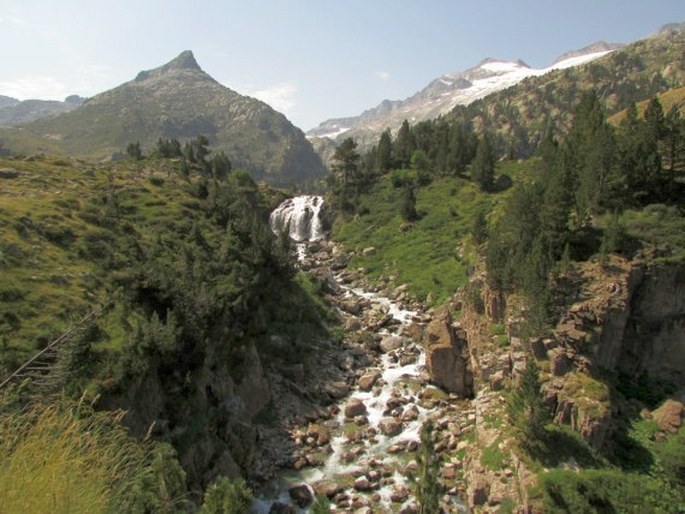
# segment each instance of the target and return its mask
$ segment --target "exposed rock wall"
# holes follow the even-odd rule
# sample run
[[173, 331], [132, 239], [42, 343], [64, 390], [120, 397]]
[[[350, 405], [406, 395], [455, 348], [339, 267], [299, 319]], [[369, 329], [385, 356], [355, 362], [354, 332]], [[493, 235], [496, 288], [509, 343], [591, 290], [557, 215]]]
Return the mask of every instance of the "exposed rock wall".
[[426, 352], [426, 363], [431, 382], [450, 392], [463, 396], [470, 396], [473, 391], [473, 379], [469, 363], [468, 350], [464, 333], [456, 331], [448, 308], [441, 308], [434, 315], [432, 320], [426, 328], [424, 335], [424, 345]]

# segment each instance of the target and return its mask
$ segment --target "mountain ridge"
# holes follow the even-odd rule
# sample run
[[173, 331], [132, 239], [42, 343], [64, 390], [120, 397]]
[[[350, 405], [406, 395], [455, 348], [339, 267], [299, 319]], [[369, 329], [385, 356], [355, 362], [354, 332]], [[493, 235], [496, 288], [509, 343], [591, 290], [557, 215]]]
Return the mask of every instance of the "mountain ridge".
[[511, 86], [530, 76], [539, 76], [555, 69], [575, 66], [589, 62], [623, 46], [619, 44], [610, 44], [603, 41], [599, 41], [580, 49], [567, 52], [558, 57], [550, 66], [543, 68], [532, 68], [522, 59], [508, 61], [490, 57], [484, 59], [475, 66], [464, 70], [447, 73], [429, 82], [426, 87], [403, 100], [384, 100], [375, 107], [365, 110], [361, 115], [327, 120], [306, 133], [309, 138], [324, 137], [339, 141], [343, 138], [352, 137], [357, 140], [361, 148], [367, 149], [373, 144], [380, 133], [386, 128], [397, 129], [405, 118], [412, 123], [436, 118], [449, 113], [456, 105], [466, 105], [487, 95]]
[[301, 130], [293, 125], [285, 116], [259, 100], [242, 95], [221, 84], [201, 69], [192, 52], [187, 50], [161, 66], [138, 73], [134, 79], [92, 97], [77, 109], [51, 118], [38, 120], [14, 130], [6, 129], [0, 132], [5, 147], [15, 153], [59, 153], [105, 161], [122, 154], [128, 143], [138, 141], [145, 151], [152, 151], [159, 138], [175, 138], [182, 142], [203, 135], [209, 139], [211, 151], [224, 151], [235, 166], [247, 168], [255, 179], [262, 179], [275, 185], [286, 185], [315, 179], [325, 175], [326, 169]]

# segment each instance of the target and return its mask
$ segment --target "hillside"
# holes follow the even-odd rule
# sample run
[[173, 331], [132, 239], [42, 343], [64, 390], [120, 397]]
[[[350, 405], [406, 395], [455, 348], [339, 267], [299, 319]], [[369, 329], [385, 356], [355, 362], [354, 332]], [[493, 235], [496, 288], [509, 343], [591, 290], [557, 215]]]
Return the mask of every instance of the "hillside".
[[258, 100], [243, 96], [221, 85], [200, 68], [191, 52], [186, 51], [170, 62], [156, 69], [140, 72], [135, 79], [89, 99], [76, 110], [48, 119], [41, 119], [16, 129], [3, 129], [0, 133], [5, 149], [22, 154], [39, 153], [64, 154], [102, 160], [121, 154], [129, 143], [139, 141], [144, 151], [152, 149], [159, 138], [175, 138], [182, 142], [200, 135], [206, 136], [217, 151], [224, 151], [235, 166], [248, 168], [254, 178], [282, 185], [314, 179], [325, 174], [326, 170], [301, 131], [292, 125], [284, 116]]
[[486, 130], [498, 135], [499, 151], [504, 154], [519, 156], [530, 156], [536, 147], [548, 121], [552, 122], [556, 132], [565, 133], [570, 124], [570, 115], [585, 91], [594, 90], [601, 101], [606, 114], [610, 116], [626, 108], [631, 101], [639, 102], [665, 92], [685, 85], [685, 31], [680, 25], [672, 30], [662, 31], [650, 38], [641, 40], [579, 67], [553, 71], [543, 76], [527, 78], [511, 88], [492, 94], [467, 106], [457, 106], [446, 118], [448, 122], [465, 123], [480, 130]]
[[540, 69], [532, 68], [522, 61], [507, 62], [489, 58], [484, 60], [476, 66], [466, 70], [446, 74], [432, 81], [424, 88], [407, 99], [393, 101], [385, 100], [375, 108], [370, 109], [355, 117], [327, 120], [306, 134], [311, 138], [327, 138], [339, 141], [346, 137], [353, 137], [363, 150], [369, 148], [386, 127], [395, 132], [406, 118], [411, 124], [432, 119], [448, 113], [457, 105], [467, 105], [490, 94], [516, 84], [527, 77], [544, 75], [554, 70], [570, 68], [592, 61], [622, 46], [603, 42], [599, 42], [576, 51], [568, 52], [556, 59], [551, 66]]
[[[233, 477], [264, 472], [278, 462], [258, 460], [257, 425], [276, 418], [271, 402], [278, 388], [281, 367], [309, 365], [319, 344], [329, 344], [328, 310], [315, 295], [309, 279], [292, 268], [290, 255], [268, 229], [268, 213], [284, 198], [280, 192], [258, 188], [243, 169], [233, 170], [225, 179], [209, 181], [196, 167], [181, 172], [181, 162], [169, 159], [128, 160], [101, 164], [72, 159], [0, 160], [0, 320], [0, 375], [3, 379], [29, 357], [65, 333], [71, 334], [38, 372], [41, 378], [24, 385], [44, 398], [59, 393], [78, 399], [84, 392], [98, 398], [98, 410], [127, 411], [124, 423], [139, 440], [148, 435], [173, 445], [184, 468], [190, 490], [199, 492], [220, 474]], [[323, 370], [310, 380], [323, 380], [330, 372]], [[184, 473], [180, 494], [184, 494], [186, 481]], [[186, 499], [198, 503], [197, 495]], [[0, 397], [5, 402], [7, 387]]]
[[83, 103], [85, 99], [75, 95], [67, 97], [64, 101], [32, 100], [19, 101], [5, 96], [3, 102], [0, 98], [0, 127], [19, 125], [43, 118], [54, 116], [65, 112], [69, 112], [75, 109]]

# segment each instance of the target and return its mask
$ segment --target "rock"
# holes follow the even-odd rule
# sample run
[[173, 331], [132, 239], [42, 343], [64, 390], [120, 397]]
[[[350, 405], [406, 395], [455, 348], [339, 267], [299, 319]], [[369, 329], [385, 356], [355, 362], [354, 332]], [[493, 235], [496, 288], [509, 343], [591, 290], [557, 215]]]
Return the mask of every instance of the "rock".
[[411, 405], [404, 411], [401, 417], [402, 421], [406, 422], [408, 421], [412, 421], [417, 419], [419, 415], [419, 411], [417, 406], [415, 405]]
[[340, 308], [344, 311], [355, 316], [360, 314], [362, 310], [362, 299], [355, 297], [351, 297], [345, 299], [340, 302]]
[[571, 362], [566, 354], [563, 349], [559, 348], [549, 351], [550, 365], [550, 369], [553, 376], [562, 376], [566, 374], [570, 370]]
[[313, 494], [309, 487], [305, 484], [301, 484], [290, 488], [288, 492], [291, 498], [300, 508], [304, 508], [313, 502]]
[[468, 502], [469, 506], [479, 506], [484, 504], [488, 501], [489, 493], [489, 484], [486, 478], [483, 476], [475, 475], [473, 480], [468, 481]]
[[393, 436], [399, 434], [402, 430], [402, 423], [399, 419], [395, 418], [385, 418], [380, 421], [379, 426], [380, 430], [387, 436]]
[[355, 479], [354, 486], [356, 490], [361, 491], [367, 491], [371, 489], [371, 484], [367, 477], [363, 475]]
[[453, 328], [449, 312], [445, 307], [437, 310], [432, 321], [427, 325], [424, 337], [424, 345], [426, 352], [426, 363], [431, 382], [432, 382], [448, 391], [463, 396], [472, 394], [472, 375], [468, 365], [466, 341], [458, 338]]
[[349, 392], [349, 387], [346, 382], [342, 381], [334, 381], [328, 383], [325, 387], [325, 391], [331, 398], [336, 399], [341, 399], [345, 397]]
[[380, 348], [383, 353], [388, 353], [395, 350], [401, 348], [403, 343], [403, 339], [399, 336], [394, 335], [390, 335], [383, 338], [380, 344]]
[[374, 247], [367, 247], [362, 250], [362, 254], [364, 257], [368, 257], [374, 255], [376, 252], [376, 248]]
[[345, 417], [352, 418], [366, 414], [367, 410], [365, 405], [360, 399], [356, 398], [351, 398], [347, 403], [344, 409]]
[[378, 370], [371, 370], [366, 373], [359, 378], [358, 383], [359, 388], [363, 391], [370, 391], [374, 385], [381, 376], [381, 372]]
[[274, 502], [269, 510], [269, 514], [296, 514], [297, 510], [293, 506], [289, 505], [279, 502]]
[[681, 425], [685, 407], [680, 401], [669, 399], [664, 402], [661, 406], [652, 412], [653, 419], [657, 422], [661, 430], [673, 433], [677, 432]]
[[20, 173], [19, 171], [13, 168], [3, 168], [1, 169], [0, 170], [0, 178], [5, 179], [13, 179], [19, 177]]
[[361, 330], [361, 323], [359, 319], [355, 317], [353, 317], [348, 319], [345, 323], [345, 330], [348, 331], [357, 331]]
[[391, 501], [395, 503], [402, 503], [408, 498], [409, 494], [409, 490], [404, 486], [394, 486], [390, 496]]
[[328, 480], [323, 480], [315, 483], [313, 486], [316, 496], [325, 496], [330, 499], [334, 497], [343, 490], [342, 486], [335, 482]]

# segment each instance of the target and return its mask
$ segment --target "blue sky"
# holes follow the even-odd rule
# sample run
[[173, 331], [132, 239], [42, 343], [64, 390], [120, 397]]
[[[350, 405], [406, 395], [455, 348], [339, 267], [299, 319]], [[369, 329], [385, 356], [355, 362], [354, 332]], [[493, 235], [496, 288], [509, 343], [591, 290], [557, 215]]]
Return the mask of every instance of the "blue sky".
[[218, 81], [240, 93], [260, 97], [285, 114], [305, 131], [328, 118], [356, 115], [386, 99], [404, 99], [440, 75], [472, 67], [485, 58], [522, 59], [534, 67], [545, 67], [565, 51], [578, 49], [596, 41], [630, 42], [644, 37], [665, 23], [685, 21], [685, 0], [471, 0], [348, 0], [344, 1], [310, 0], [202, 0], [193, 2], [169, 0], [0, 0], [0, 47], [4, 50], [0, 72], [0, 94], [21, 98], [62, 99], [71, 93], [88, 97], [132, 79], [138, 71], [160, 66], [188, 48], [193, 51], [201, 67]]

